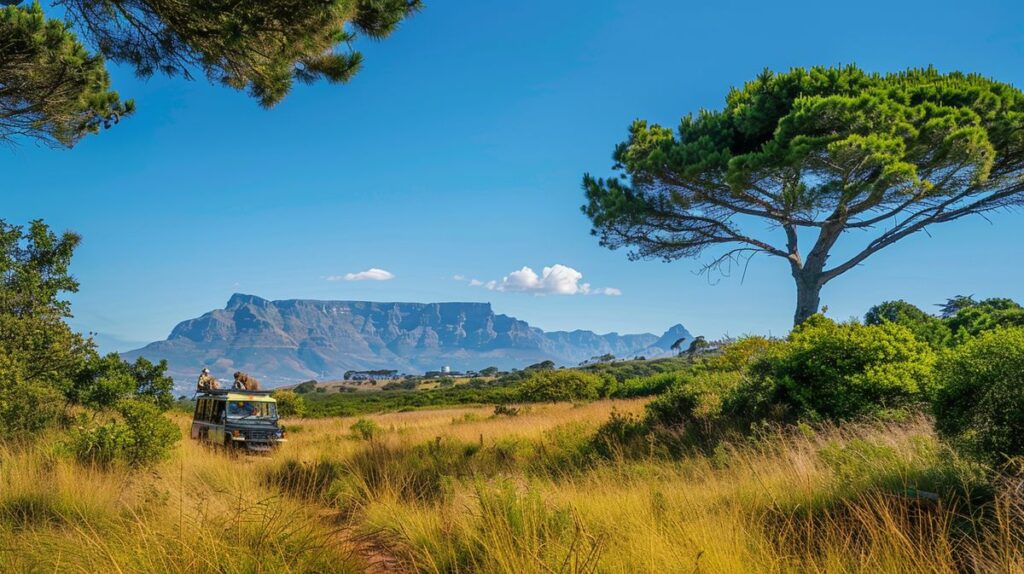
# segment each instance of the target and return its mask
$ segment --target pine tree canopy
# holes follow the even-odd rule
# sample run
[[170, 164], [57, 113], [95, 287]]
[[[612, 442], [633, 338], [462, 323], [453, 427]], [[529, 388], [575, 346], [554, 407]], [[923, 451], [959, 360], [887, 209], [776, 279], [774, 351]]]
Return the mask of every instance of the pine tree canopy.
[[71, 22], [111, 60], [132, 65], [140, 75], [146, 76], [158, 71], [191, 77], [193, 70], [202, 70], [210, 79], [238, 89], [245, 89], [267, 107], [277, 104], [288, 92], [294, 81], [311, 82], [322, 79], [331, 82], [346, 82], [359, 68], [362, 56], [349, 45], [359, 34], [378, 39], [389, 35], [406, 16], [419, 9], [420, 0], [198, 0], [57, 0], [57, 4], [66, 8]]
[[[930, 68], [885, 75], [867, 73], [854, 66], [798, 69], [778, 74], [767, 71], [741, 88], [730, 90], [723, 109], [684, 116], [677, 130], [637, 120], [631, 126], [628, 139], [614, 148], [616, 178], [583, 177], [587, 203], [583, 207], [604, 247], [629, 247], [633, 258], [677, 259], [700, 256], [708, 248], [722, 248], [704, 270], [715, 270], [737, 258], [762, 253], [787, 260], [799, 291], [796, 323], [817, 312], [821, 287], [878, 251], [933, 224], [1021, 205], [1024, 197], [1024, 93], [1014, 87], [976, 75], [957, 73], [942, 74]], [[874, 233], [849, 259], [830, 265], [828, 255], [842, 234], [852, 229]], [[766, 227], [750, 224], [759, 219], [780, 234], [779, 239], [745, 230]], [[815, 237], [806, 255], [799, 245], [802, 232]]]
[[121, 101], [117, 93], [109, 90], [109, 77], [102, 57], [90, 54], [63, 22], [45, 19], [39, 4], [28, 7], [8, 6], [0, 9], [0, 142], [7, 142], [18, 136], [29, 136], [53, 145], [72, 146], [84, 135], [98, 131], [100, 127], [111, 125], [133, 110], [132, 101]]
[[[422, 5], [420, 0], [94, 0], [55, 0], [54, 5], [63, 10], [66, 22], [46, 19], [38, 3], [27, 6], [12, 5], [0, 10], [0, 141], [24, 135], [69, 148], [83, 136], [115, 122], [133, 110], [133, 102], [123, 101], [111, 90], [103, 59], [131, 66], [143, 78], [158, 72], [190, 78], [199, 73], [213, 81], [247, 92], [268, 108], [284, 99], [296, 80], [308, 84], [322, 79], [334, 83], [348, 81], [360, 68], [361, 56], [351, 45], [358, 36], [383, 39]], [[78, 31], [85, 43], [96, 50], [92, 55], [71, 31]]]

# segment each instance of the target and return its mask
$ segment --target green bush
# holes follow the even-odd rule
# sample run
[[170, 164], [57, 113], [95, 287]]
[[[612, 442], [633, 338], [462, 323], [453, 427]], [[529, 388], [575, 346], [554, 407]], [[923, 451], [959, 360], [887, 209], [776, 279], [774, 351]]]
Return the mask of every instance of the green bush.
[[601, 425], [591, 440], [591, 448], [598, 456], [609, 459], [629, 458], [648, 453], [653, 443], [650, 427], [640, 417], [630, 414], [622, 414], [617, 411], [613, 410], [608, 421]]
[[52, 386], [27, 384], [22, 380], [20, 370], [6, 354], [0, 352], [0, 438], [31, 438], [33, 434], [55, 423], [61, 415], [63, 395]]
[[782, 340], [752, 335], [742, 337], [721, 347], [718, 354], [705, 359], [704, 364], [710, 369], [722, 371], [740, 371], [746, 369], [749, 365], [760, 357], [783, 344]]
[[294, 391], [286, 390], [276, 390], [270, 395], [277, 401], [277, 409], [279, 416], [286, 417], [303, 417], [306, 410], [306, 402], [303, 396]]
[[886, 322], [894, 323], [905, 327], [912, 332], [917, 339], [928, 344], [935, 350], [943, 348], [951, 341], [951, 330], [942, 319], [929, 314], [911, 304], [901, 300], [884, 302], [871, 308], [865, 315], [865, 325], [880, 325]]
[[970, 302], [963, 305], [947, 322], [951, 330], [959, 340], [1001, 327], [1024, 326], [1024, 308], [1009, 298], [991, 298], [978, 302]]
[[363, 440], [370, 440], [379, 435], [383, 429], [374, 421], [367, 419], [359, 418], [350, 428], [350, 430], [354, 436]]
[[738, 418], [724, 411], [723, 406], [746, 381], [743, 371], [699, 371], [689, 375], [678, 384], [648, 404], [645, 422], [651, 428], [666, 431], [659, 434], [666, 446], [689, 448], [713, 446], [723, 434], [738, 426], [737, 421], [744, 419], [742, 415]]
[[115, 352], [102, 357], [94, 354], [90, 356], [66, 392], [69, 402], [97, 410], [113, 409], [120, 401], [138, 397], [143, 397], [153, 402], [162, 410], [168, 410], [173, 404], [173, 379], [165, 374], [167, 367], [166, 360], [155, 364], [140, 356], [134, 363], [125, 362]]
[[626, 380], [619, 386], [613, 396], [620, 398], [627, 398], [656, 395], [661, 393], [679, 383], [686, 375], [686, 371], [676, 371], [655, 374], [647, 376], [635, 377]]
[[933, 394], [932, 378], [935, 353], [928, 345], [917, 340], [907, 328], [890, 322], [868, 326], [855, 323], [837, 323], [817, 314], [793, 330], [787, 343], [772, 350], [751, 365], [753, 384], [741, 390], [738, 400], [733, 403], [734, 412], [744, 411], [756, 418], [781, 418], [785, 423], [800, 420], [840, 420], [879, 414], [929, 401]]
[[743, 383], [744, 375], [739, 371], [705, 371], [688, 374], [679, 383], [647, 405], [648, 421], [659, 426], [676, 427], [698, 422], [706, 425], [721, 416], [723, 401]]
[[557, 371], [543, 371], [533, 375], [518, 385], [518, 392], [520, 400], [532, 402], [550, 402], [580, 400], [591, 400], [599, 398], [599, 389], [605, 384], [601, 376], [576, 370], [559, 370]]
[[104, 424], [82, 427], [72, 432], [66, 444], [77, 459], [83, 462], [105, 465], [122, 462], [131, 467], [143, 467], [166, 458], [174, 444], [180, 439], [180, 430], [174, 423], [164, 416], [159, 408], [149, 400], [126, 400], [117, 405], [118, 417]]
[[0, 437], [11, 438], [31, 438], [39, 431], [56, 423], [62, 414], [63, 396], [58, 390], [47, 386], [31, 385], [14, 381], [3, 381], [4, 374], [0, 373]]
[[968, 454], [992, 464], [1001, 464], [1008, 457], [1024, 455], [1024, 328], [1002, 328], [987, 332], [946, 353], [939, 362], [936, 370], [939, 389], [935, 405], [936, 427], [940, 434]]

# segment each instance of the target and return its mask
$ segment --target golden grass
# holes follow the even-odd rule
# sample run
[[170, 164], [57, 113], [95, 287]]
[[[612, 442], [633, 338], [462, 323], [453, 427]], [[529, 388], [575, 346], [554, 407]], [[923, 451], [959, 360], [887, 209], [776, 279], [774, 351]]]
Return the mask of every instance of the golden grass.
[[[928, 419], [773, 433], [758, 440], [672, 461], [653, 457], [597, 462], [578, 456], [588, 437], [612, 412], [641, 412], [643, 401], [605, 401], [582, 405], [534, 405], [516, 417], [493, 417], [492, 408], [472, 407], [367, 416], [384, 430], [371, 442], [353, 438], [349, 428], [358, 418], [285, 421], [292, 430], [284, 450], [268, 457], [232, 457], [186, 440], [171, 459], [151, 472], [104, 471], [80, 466], [40, 448], [0, 450], [0, 571], [137, 572], [339, 572], [362, 571], [480, 572], [935, 572], [1024, 572], [1024, 512], [1012, 485], [998, 486], [996, 500], [980, 510], [952, 496], [975, 472], [937, 442]], [[939, 503], [905, 496], [903, 488], [942, 490]]]
[[176, 451], [172, 459], [152, 471], [103, 470], [78, 464], [47, 451], [46, 445], [26, 450], [0, 449], [0, 572], [207, 572], [228, 573], [271, 572], [358, 572], [363, 568], [338, 528], [321, 520], [323, 510], [264, 487], [252, 469], [263, 461], [232, 457], [186, 440]]

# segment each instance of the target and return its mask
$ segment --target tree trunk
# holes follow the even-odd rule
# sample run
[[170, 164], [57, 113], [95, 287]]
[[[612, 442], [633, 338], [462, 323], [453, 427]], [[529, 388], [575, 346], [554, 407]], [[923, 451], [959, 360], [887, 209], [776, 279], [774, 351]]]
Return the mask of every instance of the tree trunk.
[[821, 273], [806, 273], [794, 274], [797, 290], [797, 303], [794, 318], [794, 326], [799, 325], [811, 316], [818, 312], [820, 304], [820, 293], [823, 285], [820, 281]]

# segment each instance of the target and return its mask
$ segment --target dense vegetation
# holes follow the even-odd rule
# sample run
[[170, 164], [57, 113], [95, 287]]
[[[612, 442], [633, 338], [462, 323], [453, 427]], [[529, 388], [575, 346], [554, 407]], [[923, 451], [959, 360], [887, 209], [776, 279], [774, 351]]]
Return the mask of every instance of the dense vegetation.
[[799, 326], [783, 341], [750, 336], [723, 347], [718, 353], [700, 358], [682, 370], [628, 380], [617, 388], [613, 396], [657, 395], [642, 418], [631, 420], [613, 417], [598, 438], [620, 442], [617, 452], [629, 452], [640, 437], [654, 437], [670, 452], [714, 449], [723, 440], [756, 434], [767, 425], [815, 424], [862, 420], [895, 419], [914, 413], [935, 413], [938, 431], [968, 458], [999, 466], [1024, 453], [1024, 425], [1020, 377], [1024, 347], [1024, 327], [1017, 326], [1022, 307], [1006, 298], [977, 301], [965, 296], [949, 300], [943, 315], [933, 316], [903, 301], [881, 303], [867, 312], [865, 323], [837, 323], [818, 314]]
[[67, 270], [79, 238], [70, 232], [57, 236], [43, 222], [35, 221], [27, 229], [0, 221], [0, 395], [0, 441], [32, 441], [49, 430], [70, 430], [63, 442], [67, 450], [81, 460], [106, 464], [121, 462], [137, 467], [163, 459], [180, 436], [178, 429], [161, 414], [172, 405], [171, 389], [173, 381], [165, 375], [166, 363], [153, 364], [143, 358], [129, 364], [115, 355], [99, 356], [92, 341], [73, 331], [64, 320], [70, 316], [70, 305], [60, 296], [77, 290], [78, 284]]

